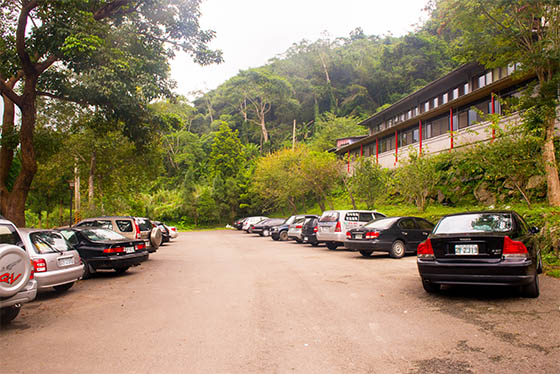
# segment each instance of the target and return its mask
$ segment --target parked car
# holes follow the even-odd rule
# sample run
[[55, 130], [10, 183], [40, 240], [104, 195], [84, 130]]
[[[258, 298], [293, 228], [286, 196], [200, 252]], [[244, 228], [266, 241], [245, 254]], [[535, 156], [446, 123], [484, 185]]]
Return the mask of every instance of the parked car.
[[17, 229], [13, 223], [4, 219], [0, 219], [0, 323], [5, 324], [10, 322], [17, 317], [23, 304], [33, 300], [36, 296], [37, 292], [37, 283], [34, 278], [33, 269], [29, 256], [23, 248], [23, 242]]
[[403, 257], [405, 253], [416, 253], [417, 247], [420, 243], [426, 239], [433, 229], [434, 224], [422, 218], [414, 217], [387, 217], [372, 221], [361, 227], [350, 230], [346, 234], [347, 240], [343, 243], [347, 249], [360, 252], [364, 257], [368, 257], [375, 251], [387, 252], [393, 258], [399, 258]]
[[130, 239], [143, 239], [149, 252], [155, 252], [159, 247], [162, 241], [161, 231], [153, 226], [149, 220], [142, 218], [137, 218], [129, 216], [104, 216], [85, 219], [79, 222], [74, 226], [79, 227], [97, 227], [112, 230]]
[[253, 216], [255, 217], [250, 217], [246, 218], [243, 222], [242, 229], [243, 230], [249, 233], [253, 232], [252, 231], [252, 225], [253, 225], [265, 219], [268, 219], [268, 217], [262, 216]]
[[93, 273], [101, 269], [113, 269], [118, 273], [123, 273], [128, 270], [131, 266], [136, 266], [148, 259], [148, 252], [144, 241], [140, 239], [129, 239], [114, 231], [96, 227], [76, 227], [78, 228], [62, 229], [59, 231], [64, 237], [79, 253], [84, 265], [84, 272], [83, 278], [87, 278]]
[[262, 221], [254, 225], [252, 229], [252, 233], [258, 234], [261, 236], [269, 236], [271, 228], [282, 224], [287, 220], [284, 218], [270, 218]]
[[385, 217], [385, 215], [375, 211], [361, 210], [331, 210], [323, 212], [318, 223], [317, 239], [319, 243], [325, 243], [329, 249], [333, 250], [343, 245], [346, 238], [346, 232], [352, 229], [357, 228], [373, 220]]
[[299, 243], [303, 243], [302, 231], [303, 225], [306, 221], [308, 219], [314, 218], [318, 218], [318, 216], [314, 215], [302, 215], [295, 219], [293, 223], [289, 225], [288, 234], [288, 239], [294, 240]]
[[34, 276], [37, 283], [38, 290], [42, 290], [53, 288], [57, 291], [64, 292], [71, 288], [77, 280], [83, 276], [84, 268], [79, 253], [69, 245], [60, 233], [53, 230], [31, 229], [19, 229], [23, 241], [25, 250], [29, 256], [34, 267]]
[[306, 219], [302, 227], [302, 239], [303, 243], [308, 243], [315, 247], [319, 245], [316, 235], [318, 228], [317, 224], [318, 224], [319, 217], [315, 216], [315, 217]]
[[299, 218], [297, 217], [302, 217], [302, 215], [294, 215], [290, 217], [284, 222], [284, 223], [278, 226], [272, 227], [270, 231], [270, 235], [273, 240], [277, 241], [279, 240], [284, 241], [288, 240], [288, 233], [289, 225], [293, 223], [295, 219]]
[[539, 231], [536, 227], [531, 228], [520, 215], [513, 211], [482, 211], [461, 213], [444, 216], [437, 224], [428, 238], [418, 246], [417, 265], [424, 289], [430, 293], [439, 291], [441, 285], [456, 284], [513, 286], [519, 287], [524, 297], [539, 297], [538, 273], [542, 273], [542, 263], [540, 250], [535, 235]]
[[169, 231], [170, 238], [173, 239], [177, 238], [178, 234], [177, 228], [174, 226], [168, 226], [166, 225]]
[[244, 217], [239, 219], [238, 219], [233, 222], [232, 226], [238, 230], [242, 230], [243, 225], [244, 221], [249, 217]]
[[159, 228], [160, 231], [162, 236], [162, 243], [169, 242], [171, 237], [169, 228], [164, 224], [162, 222], [156, 221], [152, 221], [153, 225], [155, 225], [155, 227]]

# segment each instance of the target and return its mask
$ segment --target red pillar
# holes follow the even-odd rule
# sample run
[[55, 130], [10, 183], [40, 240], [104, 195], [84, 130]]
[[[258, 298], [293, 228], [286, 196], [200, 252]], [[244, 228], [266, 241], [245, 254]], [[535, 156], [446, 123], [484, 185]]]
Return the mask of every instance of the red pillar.
[[378, 138], [376, 138], [376, 162], [378, 165], [379, 146], [378, 143]]
[[[491, 113], [494, 114], [495, 114], [495, 98], [493, 92], [491, 95]], [[495, 138], [495, 130], [493, 127], [492, 132], [492, 141], [490, 142], [493, 142]]]
[[395, 130], [395, 165], [397, 164], [398, 160], [398, 132], [399, 131]]
[[451, 143], [451, 147], [450, 149], [452, 150], [454, 145], [453, 142], [453, 133], [454, 129], [453, 120], [453, 110], [454, 109], [450, 108], [450, 126], [451, 130], [450, 135], [451, 135], [450, 139]]
[[422, 122], [423, 121], [419, 120], [419, 155], [423, 154], [422, 153]]
[[347, 171], [348, 172], [350, 172], [350, 151], [348, 151], [347, 156], [348, 156]]
[[361, 144], [360, 155], [362, 158], [363, 154], [363, 144]]

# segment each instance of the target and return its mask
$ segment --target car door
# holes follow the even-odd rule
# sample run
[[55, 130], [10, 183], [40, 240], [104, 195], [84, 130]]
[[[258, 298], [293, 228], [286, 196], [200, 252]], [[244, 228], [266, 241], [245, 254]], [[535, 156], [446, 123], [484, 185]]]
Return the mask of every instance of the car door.
[[408, 217], [400, 219], [397, 223], [398, 233], [405, 242], [406, 250], [409, 251], [416, 250], [416, 248], [419, 243], [420, 235], [420, 231], [417, 227], [413, 219]]
[[417, 228], [416, 233], [417, 231], [417, 237], [415, 237], [414, 251], [415, 250], [416, 250], [419, 243], [420, 243], [427, 239], [429, 235], [432, 231], [435, 225], [428, 221], [424, 219], [420, 218], [414, 218], [415, 223]]

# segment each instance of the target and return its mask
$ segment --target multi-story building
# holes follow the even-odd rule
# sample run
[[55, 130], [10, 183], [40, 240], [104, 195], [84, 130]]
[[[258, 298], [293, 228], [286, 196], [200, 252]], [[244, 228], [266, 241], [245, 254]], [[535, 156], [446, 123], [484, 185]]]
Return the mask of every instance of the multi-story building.
[[[515, 66], [487, 70], [476, 62], [461, 67], [397, 102], [384, 110], [358, 124], [369, 128], [369, 136], [337, 148], [336, 153], [341, 156], [349, 156], [349, 163], [359, 157], [374, 157], [381, 166], [388, 168], [398, 167], [400, 161], [405, 160], [411, 151], [426, 154], [438, 153], [478, 142], [491, 141], [495, 136], [495, 129], [488, 120], [488, 114], [502, 114], [503, 110], [502, 104], [506, 98], [520, 95], [521, 90], [533, 77], [514, 75]], [[519, 120], [519, 115], [513, 114], [500, 119], [499, 127], [504, 127]]]

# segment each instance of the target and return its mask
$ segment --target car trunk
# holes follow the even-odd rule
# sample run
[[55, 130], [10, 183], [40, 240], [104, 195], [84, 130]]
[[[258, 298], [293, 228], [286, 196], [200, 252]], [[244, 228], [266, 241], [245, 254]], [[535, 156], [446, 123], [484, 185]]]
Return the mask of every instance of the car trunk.
[[430, 239], [434, 254], [437, 260], [441, 262], [498, 262], [501, 260], [504, 241], [504, 235], [476, 235], [470, 234], [463, 236], [458, 235], [446, 236], [435, 236]]

